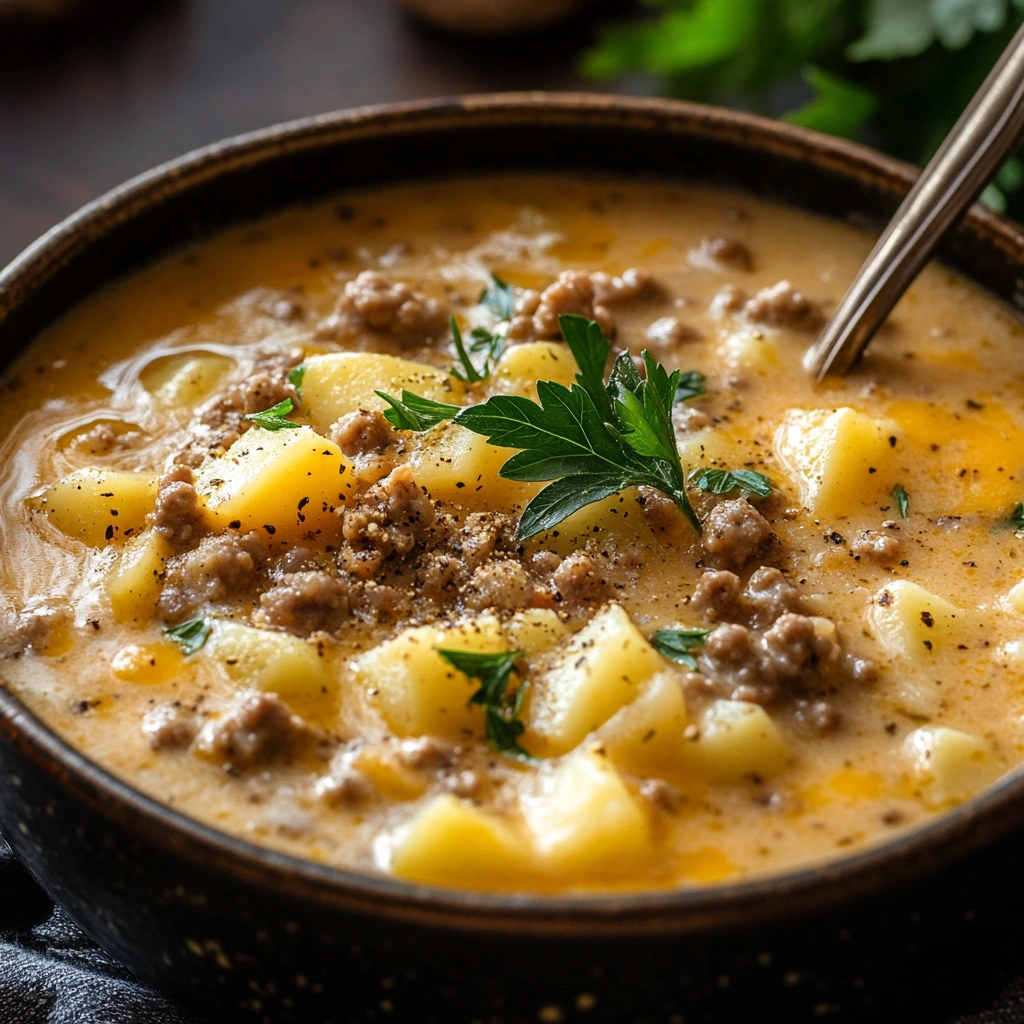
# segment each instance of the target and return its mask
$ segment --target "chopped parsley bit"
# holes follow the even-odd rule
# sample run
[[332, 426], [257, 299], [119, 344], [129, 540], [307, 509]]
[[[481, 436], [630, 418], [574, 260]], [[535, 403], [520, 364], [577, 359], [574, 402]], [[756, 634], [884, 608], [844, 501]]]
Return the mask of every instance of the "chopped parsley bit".
[[687, 667], [692, 672], [699, 672], [700, 668], [697, 664], [697, 659], [689, 652], [701, 650], [711, 629], [660, 629], [651, 638], [651, 644], [660, 655]]
[[456, 367], [450, 371], [451, 375], [457, 379], [469, 383], [475, 383], [485, 380], [490, 374], [489, 358], [485, 358], [482, 368], [478, 369], [473, 363], [467, 351], [454, 314], [449, 322], [458, 359], [462, 367], [462, 373]]
[[1016, 531], [1024, 531], [1024, 502], [1016, 506], [1009, 518], [1009, 522], [1012, 528]]
[[284, 429], [298, 429], [301, 425], [284, 418], [294, 411], [294, 403], [288, 398], [264, 411], [245, 415], [243, 418], [251, 421], [264, 429], [274, 431]]
[[383, 412], [384, 417], [397, 429], [421, 432], [432, 428], [440, 423], [453, 418], [460, 411], [460, 407], [434, 401], [403, 389], [401, 399], [397, 399], [380, 390], [374, 392], [391, 407]]
[[194, 654], [204, 646], [211, 632], [211, 625], [207, 619], [194, 619], [164, 630], [165, 634], [177, 644], [184, 654], [189, 655]]
[[716, 468], [698, 468], [691, 471], [688, 479], [702, 491], [714, 494], [726, 494], [736, 490], [742, 490], [759, 497], [769, 497], [772, 491], [772, 484], [766, 476], [755, 471], [743, 469], [727, 470]]
[[504, 348], [505, 339], [501, 334], [488, 332], [484, 327], [474, 327], [471, 333], [471, 340], [468, 347], [472, 354], [486, 353], [486, 361], [492, 364], [496, 363]]
[[493, 653], [486, 653], [438, 649], [438, 653], [457, 670], [480, 682], [480, 688], [469, 698], [469, 703], [484, 706], [486, 735], [489, 743], [496, 751], [521, 760], [533, 760], [532, 756], [520, 746], [518, 740], [525, 728], [519, 718], [530, 682], [523, 680], [511, 696], [506, 692], [516, 663], [525, 653], [521, 650]]
[[304, 361], [291, 370], [287, 375], [287, 380], [294, 388], [301, 400], [301, 390], [302, 384], [307, 368], [307, 363]]
[[908, 493], [902, 484], [897, 484], [892, 491], [892, 495], [901, 518], [908, 519], [909, 503], [909, 497]]
[[513, 287], [504, 282], [496, 275], [492, 274], [490, 284], [482, 292], [479, 301], [499, 320], [510, 320], [514, 314], [515, 299]]
[[703, 374], [698, 371], [690, 371], [680, 375], [675, 395], [675, 402], [684, 401], [707, 393], [706, 380]]
[[646, 375], [642, 379], [628, 352], [618, 356], [605, 385], [604, 372], [612, 347], [596, 323], [576, 314], [560, 316], [561, 331], [580, 369], [571, 388], [551, 381], [537, 381], [538, 403], [521, 396], [499, 395], [478, 406], [464, 408], [455, 422], [486, 437], [491, 445], [520, 449], [499, 470], [503, 478], [527, 482], [552, 481], [528, 502], [520, 520], [516, 539], [524, 540], [553, 527], [577, 510], [633, 486], [647, 485], [662, 491], [674, 501], [699, 534], [701, 526], [689, 502], [670, 414], [681, 374], [677, 370], [670, 374], [646, 351], [642, 354]]

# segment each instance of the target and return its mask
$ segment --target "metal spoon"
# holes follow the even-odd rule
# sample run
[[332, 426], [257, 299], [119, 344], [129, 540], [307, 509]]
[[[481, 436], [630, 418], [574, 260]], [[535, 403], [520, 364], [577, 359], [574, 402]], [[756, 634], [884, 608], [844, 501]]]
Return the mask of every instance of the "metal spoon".
[[1024, 30], [1022, 26], [894, 215], [815, 344], [807, 351], [803, 366], [820, 381], [829, 373], [844, 374], [851, 370], [880, 325], [924, 265], [947, 230], [958, 220], [1013, 149], [1024, 130]]

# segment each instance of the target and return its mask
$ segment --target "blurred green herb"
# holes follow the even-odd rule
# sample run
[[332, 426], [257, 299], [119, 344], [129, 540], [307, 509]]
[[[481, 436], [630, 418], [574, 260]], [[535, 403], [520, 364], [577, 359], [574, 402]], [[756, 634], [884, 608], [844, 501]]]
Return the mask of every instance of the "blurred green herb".
[[705, 493], [727, 494], [737, 490], [742, 490], [759, 497], [768, 497], [772, 492], [771, 482], [766, 476], [756, 471], [744, 469], [730, 470], [715, 468], [701, 467], [691, 471], [687, 479]]
[[664, 629], [656, 631], [651, 638], [651, 642], [655, 649], [665, 657], [686, 666], [692, 671], [699, 671], [699, 666], [691, 651], [702, 649], [711, 630], [696, 628], [692, 629]]
[[179, 625], [165, 629], [165, 634], [178, 645], [184, 654], [189, 655], [194, 654], [204, 646], [211, 632], [211, 624], [205, 619], [193, 619]]
[[[659, 90], [670, 96], [722, 103], [780, 116], [796, 124], [848, 138], [857, 137], [903, 159], [922, 165], [931, 156], [1005, 47], [1022, 18], [1024, 0], [646, 0], [648, 12], [633, 21], [608, 27], [583, 62], [583, 74], [602, 81], [633, 76], [653, 77]], [[1013, 157], [981, 196], [991, 207], [1024, 217], [1024, 165]]]
[[909, 495], [905, 488], [902, 484], [897, 484], [892, 491], [892, 496], [895, 502], [901, 518], [907, 519], [909, 510]]
[[263, 429], [274, 431], [285, 429], [298, 429], [301, 425], [285, 418], [294, 411], [294, 404], [290, 398], [287, 398], [264, 411], [244, 415], [244, 419], [251, 421]]

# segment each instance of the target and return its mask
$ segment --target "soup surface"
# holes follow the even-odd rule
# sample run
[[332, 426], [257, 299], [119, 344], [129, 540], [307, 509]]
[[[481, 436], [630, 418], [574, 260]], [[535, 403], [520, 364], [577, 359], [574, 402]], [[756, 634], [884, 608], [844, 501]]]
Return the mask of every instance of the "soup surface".
[[446, 886], [548, 892], [709, 884], [837, 857], [938, 815], [1019, 763], [1024, 740], [1024, 349], [1019, 321], [975, 288], [938, 266], [923, 273], [854, 375], [815, 388], [799, 367], [802, 354], [871, 245], [858, 230], [744, 196], [662, 183], [525, 176], [393, 187], [281, 213], [178, 252], [93, 296], [44, 333], [6, 375], [0, 483], [0, 669], [9, 687], [72, 745], [156, 799], [230, 833], [319, 862]]

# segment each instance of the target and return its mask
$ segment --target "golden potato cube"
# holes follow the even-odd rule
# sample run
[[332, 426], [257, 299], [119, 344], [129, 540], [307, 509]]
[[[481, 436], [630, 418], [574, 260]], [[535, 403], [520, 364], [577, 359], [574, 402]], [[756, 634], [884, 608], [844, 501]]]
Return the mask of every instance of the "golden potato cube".
[[602, 726], [597, 734], [609, 756], [616, 765], [635, 775], [647, 777], [673, 773], [684, 767], [690, 743], [682, 733], [690, 721], [682, 690], [677, 678], [671, 672], [660, 672], [650, 680], [639, 697], [623, 707]]
[[638, 695], [642, 684], [663, 668], [662, 658], [640, 633], [620, 605], [612, 604], [596, 615], [589, 623], [554, 652], [546, 670], [532, 680], [532, 689], [528, 698], [527, 735], [529, 749], [545, 757], [568, 752]]
[[522, 483], [502, 478], [499, 474], [501, 468], [515, 453], [515, 449], [493, 446], [482, 436], [450, 422], [426, 434], [422, 448], [412, 454], [409, 460], [416, 481], [435, 500], [459, 504], [469, 508], [491, 509], [513, 505], [523, 506], [544, 485], [537, 483]]
[[438, 653], [438, 648], [478, 652], [501, 652], [510, 648], [496, 617], [484, 615], [452, 626], [433, 625], [410, 628], [359, 656], [354, 663], [355, 676], [391, 728], [400, 736], [429, 734], [457, 738], [481, 734], [483, 722], [482, 707], [467, 703], [479, 684], [458, 671]]
[[287, 543], [299, 541], [311, 536], [330, 537], [340, 533], [341, 520], [336, 511], [356, 490], [351, 466], [337, 445], [304, 426], [294, 429], [268, 430], [253, 426], [220, 457], [208, 461], [196, 474], [196, 487], [203, 502], [208, 523], [215, 530], [261, 531], [268, 540]]
[[538, 857], [549, 869], [576, 877], [597, 876], [606, 877], [630, 873], [638, 862], [651, 853], [651, 830], [649, 818], [607, 757], [595, 751], [578, 751], [561, 764], [544, 781], [539, 794], [523, 799], [523, 811]]
[[[627, 544], [654, 545], [655, 535], [637, 502], [638, 493], [634, 487], [586, 506], [564, 519], [553, 529], [537, 536], [529, 541], [531, 545], [551, 551], [565, 557], [586, 546], [589, 540], [602, 545], [611, 541], [619, 549]], [[679, 516], [679, 527], [693, 533], [680, 511]]]
[[464, 386], [445, 370], [382, 353], [350, 353], [319, 354], [306, 360], [301, 392], [303, 409], [315, 428], [324, 432], [342, 416], [357, 410], [382, 410], [387, 404], [374, 393], [378, 389], [399, 398], [404, 388], [431, 400], [459, 405], [464, 393]]
[[944, 726], [923, 726], [910, 733], [905, 742], [907, 751], [912, 760], [914, 772], [924, 787], [929, 798], [938, 803], [963, 800], [977, 792], [991, 781], [998, 772], [987, 744], [975, 736]]
[[154, 507], [157, 490], [157, 478], [150, 474], [128, 471], [110, 471], [88, 468], [72, 472], [54, 484], [34, 503], [36, 508], [46, 514], [50, 522], [60, 531], [93, 547], [101, 547], [113, 540], [123, 539], [141, 531], [145, 525], [147, 515]]
[[529, 857], [527, 847], [512, 826], [494, 815], [489, 815], [449, 794], [434, 797], [413, 819], [393, 854], [391, 867], [395, 875], [413, 882], [466, 889], [498, 889], [516, 887], [528, 873]]
[[777, 346], [765, 335], [764, 331], [754, 328], [739, 328], [724, 338], [718, 349], [718, 355], [725, 364], [731, 368], [751, 370], [763, 375], [772, 368], [778, 365], [779, 358]]
[[966, 615], [963, 610], [915, 583], [905, 580], [895, 580], [877, 593], [868, 612], [869, 625], [875, 637], [889, 654], [917, 659], [925, 658], [941, 646], [956, 642], [966, 623]]
[[162, 591], [166, 562], [174, 553], [170, 545], [160, 534], [149, 529], [129, 539], [106, 580], [106, 588], [115, 620], [120, 623], [150, 619], [154, 617], [158, 600]]
[[799, 488], [802, 503], [816, 515], [827, 519], [846, 516], [855, 510], [890, 503], [889, 491], [897, 481], [892, 478], [894, 451], [889, 439], [897, 436], [897, 429], [892, 423], [872, 418], [846, 407], [835, 410], [790, 410], [775, 434], [775, 449], [783, 468]]
[[229, 678], [241, 685], [278, 693], [285, 696], [317, 694], [332, 686], [335, 681], [321, 645], [290, 634], [265, 630], [226, 620], [220, 620], [215, 623], [209, 638], [203, 648], [203, 655], [220, 666]]
[[1024, 580], [1022, 580], [1009, 590], [1006, 598], [1006, 602], [1015, 612], [1024, 613]]
[[148, 367], [142, 376], [142, 382], [158, 404], [168, 408], [185, 408], [192, 407], [209, 394], [233, 367], [233, 361], [227, 357], [210, 353], [188, 353], [156, 361]]
[[546, 652], [556, 646], [568, 634], [568, 628], [553, 610], [541, 608], [531, 608], [515, 612], [505, 624], [504, 628], [508, 641], [508, 648], [514, 650], [522, 650], [526, 656], [533, 657]]
[[536, 401], [537, 396], [536, 384], [538, 380], [557, 382], [568, 387], [574, 384], [578, 366], [566, 344], [547, 341], [537, 341], [510, 346], [503, 352], [493, 370], [491, 382], [495, 390], [503, 393], [520, 395]]
[[713, 703], [706, 713], [697, 739], [689, 743], [687, 757], [702, 774], [713, 781], [736, 782], [755, 775], [764, 778], [776, 774], [785, 767], [788, 755], [786, 744], [766, 712], [760, 705], [740, 701], [718, 700]]

